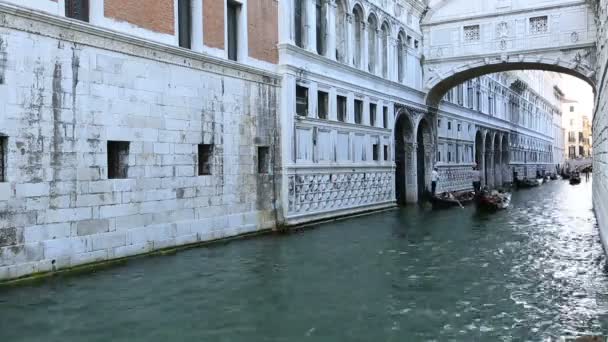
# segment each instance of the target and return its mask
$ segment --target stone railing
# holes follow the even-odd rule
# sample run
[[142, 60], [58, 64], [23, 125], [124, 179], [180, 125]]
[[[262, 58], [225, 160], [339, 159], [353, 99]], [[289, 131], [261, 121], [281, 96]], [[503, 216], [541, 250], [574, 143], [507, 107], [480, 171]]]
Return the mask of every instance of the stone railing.
[[394, 171], [363, 170], [358, 172], [342, 172], [330, 173], [308, 172], [288, 175], [288, 216], [297, 216], [343, 210], [364, 206], [381, 204], [394, 201]]

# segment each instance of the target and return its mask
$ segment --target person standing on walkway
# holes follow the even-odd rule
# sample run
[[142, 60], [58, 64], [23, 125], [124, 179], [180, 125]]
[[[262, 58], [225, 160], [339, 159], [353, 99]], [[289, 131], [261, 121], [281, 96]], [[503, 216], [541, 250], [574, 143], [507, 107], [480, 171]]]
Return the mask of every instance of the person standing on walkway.
[[472, 172], [473, 186], [475, 193], [478, 193], [480, 191], [481, 185], [481, 177], [479, 169], [477, 166], [474, 166]]
[[436, 168], [434, 168], [432, 172], [432, 185], [431, 183], [432, 189], [432, 195], [435, 196], [437, 183], [439, 176], [438, 169]]

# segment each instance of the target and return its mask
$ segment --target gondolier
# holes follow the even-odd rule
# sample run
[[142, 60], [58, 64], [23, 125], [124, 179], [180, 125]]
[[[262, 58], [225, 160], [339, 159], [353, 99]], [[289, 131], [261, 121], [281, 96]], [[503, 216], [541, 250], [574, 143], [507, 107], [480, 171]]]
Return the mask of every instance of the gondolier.
[[477, 193], [480, 191], [481, 187], [481, 175], [479, 170], [477, 166], [475, 166], [472, 171], [473, 187], [475, 192]]
[[431, 184], [432, 188], [431, 188], [433, 197], [435, 195], [436, 191], [437, 182], [439, 177], [438, 169], [436, 168], [434, 168], [432, 172], [431, 178], [432, 182]]

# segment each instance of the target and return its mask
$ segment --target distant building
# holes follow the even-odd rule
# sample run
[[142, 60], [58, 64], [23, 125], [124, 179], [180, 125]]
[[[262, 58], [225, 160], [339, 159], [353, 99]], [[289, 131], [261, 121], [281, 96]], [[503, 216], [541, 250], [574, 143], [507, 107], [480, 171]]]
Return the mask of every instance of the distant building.
[[592, 154], [592, 136], [591, 123], [588, 115], [581, 110], [580, 104], [576, 101], [570, 100], [566, 100], [563, 104], [563, 126], [565, 130], [565, 135], [566, 153], [567, 159], [589, 158]]

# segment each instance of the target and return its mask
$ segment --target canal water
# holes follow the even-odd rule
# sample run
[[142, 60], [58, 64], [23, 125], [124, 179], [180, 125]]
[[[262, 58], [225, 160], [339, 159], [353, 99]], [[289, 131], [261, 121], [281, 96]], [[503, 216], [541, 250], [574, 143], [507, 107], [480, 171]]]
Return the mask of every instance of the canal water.
[[169, 256], [134, 259], [125, 265], [82, 275], [55, 277], [39, 284], [0, 289], [0, 341], [287, 341], [539, 341], [556, 336], [608, 333], [608, 279], [591, 202], [591, 182], [572, 187], [563, 181], [555, 181], [536, 189], [514, 192], [512, 209], [493, 215], [477, 214], [474, 208], [456, 209], [438, 212], [412, 207], [327, 224], [289, 235], [267, 236], [185, 251]]

